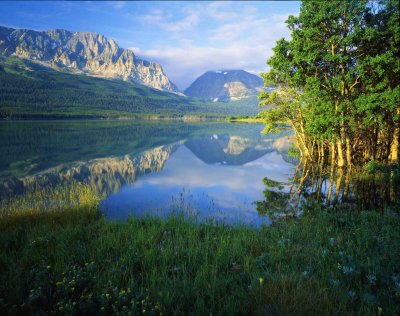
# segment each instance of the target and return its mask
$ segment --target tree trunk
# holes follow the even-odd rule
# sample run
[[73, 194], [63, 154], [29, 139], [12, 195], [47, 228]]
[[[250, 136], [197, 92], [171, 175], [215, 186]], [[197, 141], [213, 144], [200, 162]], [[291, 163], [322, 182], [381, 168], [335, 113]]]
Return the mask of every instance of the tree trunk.
[[337, 142], [337, 147], [338, 157], [337, 164], [339, 168], [340, 168], [345, 166], [345, 162], [343, 152], [343, 145], [341, 139], [339, 138]]
[[347, 196], [349, 192], [350, 185], [351, 173], [351, 169], [349, 168], [347, 168], [346, 171], [344, 187], [343, 191], [343, 195], [342, 202], [346, 202]]
[[342, 184], [343, 174], [343, 168], [339, 168], [338, 170], [335, 187], [335, 192], [334, 190], [335, 196], [333, 204], [336, 204], [339, 200], [340, 192]]
[[397, 164], [398, 162], [399, 142], [399, 135], [400, 131], [399, 127], [396, 127], [394, 131], [394, 133], [390, 151], [390, 162], [394, 164]]
[[334, 171], [336, 159], [335, 150], [335, 146], [333, 142], [331, 145], [331, 161], [329, 181], [329, 187], [328, 191], [327, 200], [328, 205], [330, 205], [332, 193], [334, 178]]
[[346, 144], [346, 156], [347, 166], [350, 167], [351, 167], [352, 163], [352, 148], [351, 144], [350, 139], [347, 135], [345, 140]]

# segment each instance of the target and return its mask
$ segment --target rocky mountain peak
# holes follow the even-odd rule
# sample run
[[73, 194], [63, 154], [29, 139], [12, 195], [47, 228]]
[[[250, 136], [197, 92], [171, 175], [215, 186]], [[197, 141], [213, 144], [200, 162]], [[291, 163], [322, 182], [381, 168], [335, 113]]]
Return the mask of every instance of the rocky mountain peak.
[[224, 101], [237, 100], [256, 95], [258, 95], [263, 86], [263, 80], [259, 77], [242, 70], [216, 70], [214, 71], [208, 71], [199, 77], [185, 90], [185, 94], [189, 96], [196, 97], [206, 100], [213, 101]]
[[120, 79], [127, 81], [131, 81], [147, 85], [154, 88], [171, 92], [179, 92], [178, 88], [170, 81], [159, 64], [143, 60], [134, 55], [132, 51], [128, 49], [121, 49], [113, 39], [109, 39], [104, 35], [88, 32], [72, 32], [60, 29], [54, 29], [43, 32], [23, 29], [16, 29], [0, 27], [0, 54], [7, 55], [12, 55], [37, 61], [47, 64], [57, 70], [64, 70], [76, 72], [80, 72], [100, 77]]

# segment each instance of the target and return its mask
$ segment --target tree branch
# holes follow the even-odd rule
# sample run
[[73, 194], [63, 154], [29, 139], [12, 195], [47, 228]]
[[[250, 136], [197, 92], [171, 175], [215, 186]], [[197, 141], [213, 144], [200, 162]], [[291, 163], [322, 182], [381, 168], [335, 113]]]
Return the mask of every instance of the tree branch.
[[360, 76], [359, 75], [356, 79], [356, 81], [350, 86], [349, 90], [352, 91], [353, 91], [354, 87], [358, 84], [360, 83], [359, 80]]

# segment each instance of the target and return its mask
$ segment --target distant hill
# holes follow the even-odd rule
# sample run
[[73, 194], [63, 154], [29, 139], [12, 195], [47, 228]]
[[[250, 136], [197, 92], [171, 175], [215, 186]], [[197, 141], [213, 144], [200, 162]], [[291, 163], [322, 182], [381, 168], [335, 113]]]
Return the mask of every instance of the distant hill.
[[199, 77], [184, 91], [185, 95], [215, 102], [220, 101], [225, 102], [239, 100], [253, 96], [258, 95], [263, 87], [263, 82], [262, 78], [242, 70], [218, 70], [216, 71], [208, 71]]
[[25, 118], [60, 118], [141, 116], [145, 115], [166, 116], [204, 115], [219, 116], [255, 115], [259, 111], [256, 101], [244, 106], [240, 103], [226, 104], [221, 102], [213, 103], [204, 102], [191, 98], [158, 90], [133, 82], [92, 77], [82, 74], [74, 74], [56, 71], [51, 68], [26, 59], [22, 59], [14, 56], [5, 57], [0, 55], [0, 119]]
[[143, 84], [158, 89], [171, 92], [179, 92], [178, 88], [171, 82], [164, 72], [160, 64], [140, 59], [131, 50], [120, 48], [115, 41], [102, 35], [88, 32], [73, 32], [57, 29], [41, 32], [24, 29], [15, 29], [0, 26], [0, 55], [8, 56], [13, 55], [42, 63], [56, 70], [83, 73], [99, 77], [119, 79]]

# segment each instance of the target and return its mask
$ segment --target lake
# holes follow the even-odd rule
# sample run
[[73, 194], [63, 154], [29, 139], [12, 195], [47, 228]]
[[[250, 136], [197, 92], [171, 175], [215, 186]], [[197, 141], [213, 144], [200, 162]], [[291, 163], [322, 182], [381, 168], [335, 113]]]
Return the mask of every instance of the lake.
[[295, 165], [288, 153], [291, 143], [291, 131], [285, 131], [279, 134], [262, 135], [263, 124], [248, 124], [213, 122], [201, 122], [191, 123], [164, 121], [18, 121], [0, 123], [0, 148], [1, 152], [0, 169], [0, 195], [3, 197], [39, 188], [70, 185], [75, 182], [88, 183], [106, 196], [100, 207], [107, 219], [124, 220], [131, 216], [143, 217], [151, 215], [164, 217], [174, 213], [182, 213], [189, 216], [195, 216], [201, 220], [213, 220], [230, 224], [239, 223], [256, 226], [270, 223], [269, 217], [258, 213], [255, 202], [263, 200], [265, 187], [263, 177], [283, 183], [282, 191], [288, 191]]

